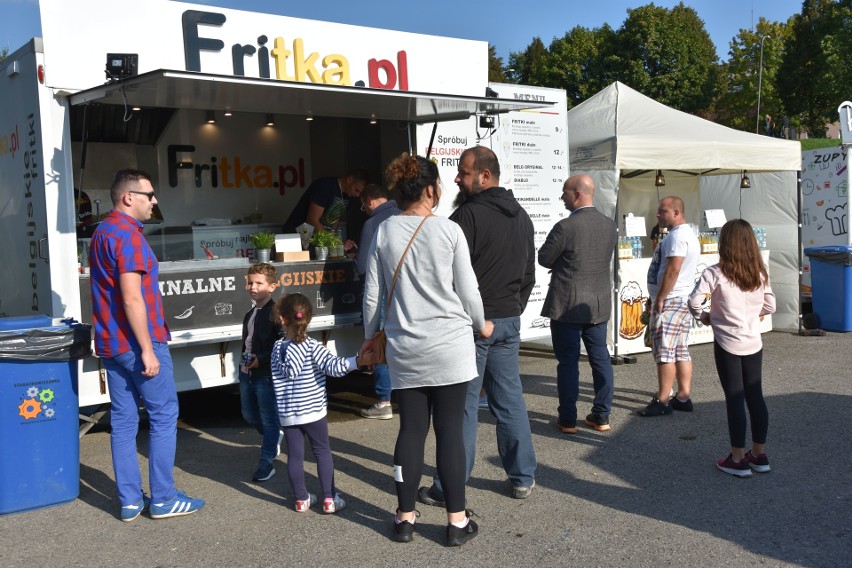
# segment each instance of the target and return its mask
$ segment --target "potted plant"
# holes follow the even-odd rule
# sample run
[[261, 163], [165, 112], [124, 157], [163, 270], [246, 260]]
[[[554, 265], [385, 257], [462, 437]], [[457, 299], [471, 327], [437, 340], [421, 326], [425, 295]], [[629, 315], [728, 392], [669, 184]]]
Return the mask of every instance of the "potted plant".
[[249, 236], [249, 239], [255, 249], [255, 260], [258, 262], [270, 262], [271, 250], [275, 242], [275, 234], [270, 232], [258, 232]]
[[326, 260], [330, 249], [342, 243], [340, 238], [333, 232], [322, 230], [318, 230], [313, 233], [310, 240], [310, 245], [314, 248], [316, 260]]

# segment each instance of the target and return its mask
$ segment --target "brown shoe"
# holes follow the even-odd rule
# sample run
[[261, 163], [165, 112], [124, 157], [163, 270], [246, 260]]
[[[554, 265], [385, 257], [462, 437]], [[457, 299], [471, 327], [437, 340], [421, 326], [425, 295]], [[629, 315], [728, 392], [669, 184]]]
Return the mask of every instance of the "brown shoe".
[[576, 425], [576, 421], [572, 421], [568, 423], [564, 423], [557, 420], [556, 426], [562, 433], [569, 434], [575, 434], [577, 431]]
[[587, 416], [585, 420], [585, 424], [599, 431], [606, 431], [610, 430], [609, 419], [597, 414], [592, 413]]

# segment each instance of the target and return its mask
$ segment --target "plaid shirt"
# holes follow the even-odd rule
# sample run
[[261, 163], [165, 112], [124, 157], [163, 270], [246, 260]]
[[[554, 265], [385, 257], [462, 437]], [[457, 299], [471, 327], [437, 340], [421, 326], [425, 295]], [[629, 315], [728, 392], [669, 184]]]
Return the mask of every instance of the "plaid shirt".
[[130, 272], [142, 272], [142, 296], [147, 308], [149, 333], [152, 341], [166, 343], [171, 337], [164, 319], [162, 299], [158, 283], [158, 262], [142, 231], [142, 223], [126, 214], [114, 209], [98, 227], [93, 235], [90, 249], [91, 285], [95, 339], [95, 352], [102, 357], [112, 357], [140, 347], [129, 324], [123, 305], [123, 299], [119, 282], [120, 274]]

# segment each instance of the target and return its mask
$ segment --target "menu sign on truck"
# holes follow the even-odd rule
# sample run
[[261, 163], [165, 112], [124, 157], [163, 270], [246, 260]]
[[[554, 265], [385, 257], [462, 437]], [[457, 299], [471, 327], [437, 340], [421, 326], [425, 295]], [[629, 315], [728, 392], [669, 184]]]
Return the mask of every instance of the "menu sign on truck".
[[[536, 250], [541, 246], [554, 224], [569, 214], [560, 200], [562, 185], [569, 175], [568, 165], [567, 98], [563, 90], [517, 85], [490, 83], [490, 87], [500, 98], [509, 99], [553, 102], [553, 106], [535, 110], [518, 111], [494, 116], [494, 128], [483, 128], [477, 116], [467, 120], [439, 124], [432, 145], [430, 157], [438, 166], [445, 190], [438, 208], [438, 214], [449, 216], [456, 207], [454, 200], [458, 192], [453, 183], [458, 171], [460, 155], [467, 148], [478, 145], [487, 146], [496, 153], [501, 168], [500, 185], [510, 190], [529, 215], [534, 225]], [[521, 321], [521, 338], [527, 340], [549, 335], [549, 319], [540, 316], [549, 281], [549, 272], [536, 264], [536, 283]], [[426, 156], [432, 132], [432, 124], [418, 126], [417, 139], [422, 142], [416, 151], [420, 154]]]

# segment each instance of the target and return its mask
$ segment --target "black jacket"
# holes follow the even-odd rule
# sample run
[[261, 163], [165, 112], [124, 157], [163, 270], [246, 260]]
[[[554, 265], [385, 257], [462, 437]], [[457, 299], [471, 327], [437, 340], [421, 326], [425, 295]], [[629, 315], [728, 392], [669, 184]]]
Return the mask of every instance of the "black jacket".
[[[281, 329], [279, 324], [273, 322], [272, 317], [274, 302], [271, 298], [258, 312], [255, 318], [251, 353], [256, 356], [259, 366], [251, 371], [252, 375], [267, 377], [272, 377], [270, 363], [274, 343], [281, 337]], [[245, 343], [248, 332], [247, 327], [253, 308], [246, 313], [243, 321], [242, 334], [241, 353], [246, 351]]]
[[535, 282], [535, 261], [534, 228], [529, 216], [514, 197], [511, 191], [501, 187], [493, 187], [467, 198], [449, 218], [459, 224], [465, 235], [470, 249], [472, 265], [478, 281], [486, 319], [507, 317], [519, 316], [525, 308]]

